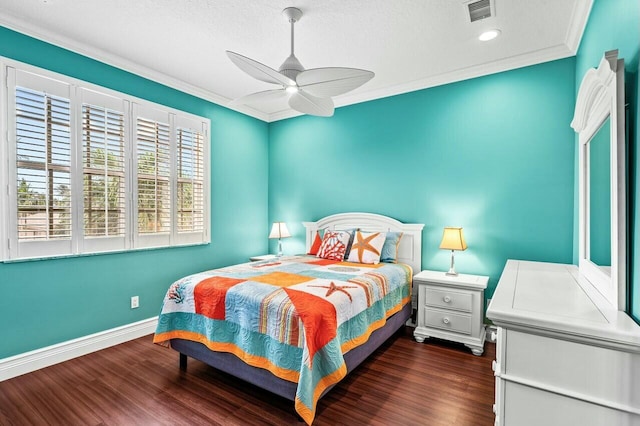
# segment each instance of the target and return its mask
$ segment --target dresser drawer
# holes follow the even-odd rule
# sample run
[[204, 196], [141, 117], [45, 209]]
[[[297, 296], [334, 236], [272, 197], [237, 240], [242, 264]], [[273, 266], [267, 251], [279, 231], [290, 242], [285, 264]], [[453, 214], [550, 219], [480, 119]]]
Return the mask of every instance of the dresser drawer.
[[472, 322], [470, 316], [447, 311], [425, 308], [425, 326], [428, 327], [441, 329], [470, 335], [472, 330]]
[[[559, 390], [563, 393], [581, 395], [592, 400], [597, 400], [604, 404], [632, 407], [635, 411], [640, 411], [640, 399], [638, 391], [640, 380], [640, 354], [618, 351], [602, 347], [520, 332], [506, 329], [500, 342], [504, 345], [504, 358], [499, 367], [504, 371], [504, 375], [523, 381], [533, 386], [549, 390]], [[496, 347], [498, 354], [501, 348]]]
[[431, 288], [427, 288], [425, 294], [425, 305], [432, 306], [448, 309], [452, 309], [465, 312], [472, 312], [472, 294], [467, 292], [453, 291], [445, 289]]
[[503, 408], [504, 417], [499, 419], [502, 425], [535, 426], [561, 426], [570, 425], [593, 426], [640, 426], [640, 415], [614, 408], [592, 403], [576, 398], [542, 390], [510, 381], [505, 381], [505, 404]]

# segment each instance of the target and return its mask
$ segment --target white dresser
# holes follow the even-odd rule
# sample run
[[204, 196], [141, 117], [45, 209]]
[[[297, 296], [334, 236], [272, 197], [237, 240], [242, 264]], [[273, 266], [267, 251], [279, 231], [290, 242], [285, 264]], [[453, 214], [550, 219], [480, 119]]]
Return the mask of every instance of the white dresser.
[[496, 415], [495, 424], [506, 426], [566, 426], [570, 425], [591, 426], [625, 426], [640, 425], [640, 327], [626, 314], [612, 308], [578, 272], [578, 267], [571, 265], [508, 260], [487, 312], [487, 317], [498, 326], [496, 356], [494, 367], [496, 381], [494, 410]]

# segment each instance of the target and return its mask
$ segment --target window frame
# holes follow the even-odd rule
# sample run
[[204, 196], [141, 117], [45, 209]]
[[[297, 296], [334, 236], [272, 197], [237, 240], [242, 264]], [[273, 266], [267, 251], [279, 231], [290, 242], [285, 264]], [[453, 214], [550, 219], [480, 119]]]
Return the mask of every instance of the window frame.
[[115, 111], [122, 109], [124, 124], [124, 147], [123, 151], [124, 171], [124, 192], [125, 196], [124, 203], [125, 217], [124, 236], [87, 236], [84, 231], [84, 218], [85, 208], [84, 203], [76, 203], [78, 219], [78, 224], [77, 232], [81, 233], [82, 237], [79, 242], [81, 252], [87, 252], [91, 253], [132, 249], [127, 236], [129, 232], [129, 222], [126, 217], [130, 211], [131, 200], [127, 193], [131, 171], [130, 163], [127, 156], [127, 150], [130, 143], [130, 136], [128, 130], [131, 121], [130, 112], [131, 101], [86, 88], [81, 87], [77, 90], [78, 98], [77, 106], [78, 110], [76, 132], [77, 137], [76, 150], [78, 173], [74, 193], [76, 200], [84, 199], [84, 180], [85, 172], [83, 151], [84, 147], [84, 135], [83, 126], [84, 116], [83, 109], [86, 103], [94, 107], [104, 108]]
[[[0, 102], [5, 110], [0, 115], [0, 133], [2, 137], [0, 148], [0, 164], [7, 166], [0, 168], [0, 196], [0, 262], [5, 262], [98, 254], [210, 243], [211, 194], [210, 119], [152, 102], [80, 80], [6, 58], [0, 57], [0, 73], [3, 83], [0, 87]], [[20, 81], [26, 80], [24, 76], [33, 76], [34, 81], [50, 81], [67, 88], [70, 107], [71, 195], [71, 238], [67, 240], [49, 240], [35, 241], [18, 238], [17, 155], [15, 102], [17, 74]], [[85, 235], [84, 228], [83, 108], [84, 104], [111, 109], [124, 113], [124, 178], [125, 194], [124, 209], [125, 213], [124, 236], [95, 236]], [[140, 234], [138, 230], [138, 179], [136, 134], [138, 117], [142, 118], [150, 112], [155, 117], [166, 117], [165, 123], [169, 124], [169, 233]], [[190, 131], [202, 135], [202, 203], [202, 228], [186, 232], [179, 230], [179, 210], [177, 193], [179, 174], [176, 168], [178, 153], [176, 149], [178, 126], [183, 123], [188, 123]], [[28, 89], [37, 90], [38, 85], [17, 84]]]
[[[69, 126], [70, 133], [75, 125], [71, 92], [72, 88], [68, 83], [55, 78], [43, 78], [35, 73], [29, 71], [21, 72], [19, 76], [17, 72], [9, 72], [8, 67], [3, 67], [6, 86], [13, 89], [6, 92], [7, 97], [2, 100], [6, 113], [7, 131], [2, 133], [7, 139], [4, 145], [9, 153], [7, 160], [6, 174], [8, 199], [6, 204], [1, 208], [9, 215], [8, 220], [2, 222], [8, 228], [5, 233], [8, 237], [6, 255], [13, 255], [19, 258], [34, 258], [55, 256], [59, 254], [71, 254], [73, 249], [73, 237], [66, 239], [26, 240], [19, 243], [18, 227], [17, 182], [18, 173], [17, 156], [17, 136], [16, 113], [9, 120], [9, 114], [16, 111], [16, 87], [23, 86], [29, 89], [44, 92], [54, 96], [68, 99], [70, 115]], [[73, 189], [72, 179], [74, 158], [73, 144], [70, 140], [70, 184]], [[75, 234], [73, 227], [75, 210], [72, 202], [71, 211], [71, 235]], [[15, 139], [9, 144], [9, 136]], [[8, 258], [4, 254], [3, 259]]]
[[[195, 230], [187, 231], [180, 231], [180, 207], [178, 203], [179, 186], [180, 182], [186, 182], [186, 178], [181, 178], [177, 161], [180, 157], [177, 155], [174, 157], [176, 161], [172, 169], [177, 172], [174, 181], [174, 197], [172, 203], [175, 207], [174, 224], [173, 228], [175, 233], [174, 237], [177, 244], [190, 244], [200, 238], [199, 231]], [[203, 208], [202, 219], [205, 229], [209, 219], [210, 206], [208, 206], [209, 200], [207, 188], [209, 184], [208, 171], [208, 167], [206, 167], [206, 159], [209, 155], [207, 138], [204, 136], [202, 141], [203, 145], [201, 155], [203, 159], [202, 178], [202, 204]], [[182, 116], [176, 116], [173, 123], [174, 145], [173, 150], [177, 153], [180, 151], [177, 145], [178, 141], [177, 132], [180, 129], [189, 129], [194, 130], [197, 124], [192, 117]], [[192, 184], [198, 179], [191, 179]], [[206, 132], [203, 127], [200, 132]], [[196, 195], [192, 193], [192, 198]]]

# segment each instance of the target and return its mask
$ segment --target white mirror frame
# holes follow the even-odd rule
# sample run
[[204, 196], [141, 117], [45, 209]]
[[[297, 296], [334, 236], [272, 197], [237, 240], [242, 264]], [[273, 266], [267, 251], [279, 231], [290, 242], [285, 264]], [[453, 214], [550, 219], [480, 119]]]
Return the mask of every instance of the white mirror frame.
[[[579, 135], [579, 267], [580, 272], [616, 310], [625, 311], [627, 307], [626, 240], [626, 179], [624, 96], [624, 60], [618, 58], [618, 50], [606, 52], [597, 69], [589, 69], [582, 80], [578, 94], [574, 117], [571, 126]], [[590, 261], [589, 252], [589, 183], [589, 156], [588, 143], [597, 132], [607, 117], [610, 117], [611, 205], [611, 265], [609, 274], [601, 267]]]

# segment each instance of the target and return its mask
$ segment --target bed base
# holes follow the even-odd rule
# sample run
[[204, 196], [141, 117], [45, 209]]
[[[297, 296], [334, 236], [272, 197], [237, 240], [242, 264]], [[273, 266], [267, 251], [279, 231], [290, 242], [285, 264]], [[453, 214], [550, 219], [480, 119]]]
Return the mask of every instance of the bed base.
[[[188, 357], [199, 360], [217, 369], [246, 381], [294, 402], [296, 393], [297, 384], [278, 378], [267, 370], [249, 366], [234, 355], [229, 353], [211, 351], [204, 344], [180, 339], [171, 339], [171, 347], [180, 353], [180, 370], [186, 370]], [[412, 311], [411, 303], [407, 303], [403, 309], [387, 319], [385, 326], [373, 332], [366, 343], [355, 348], [346, 353], [344, 357], [348, 373], [353, 370], [390, 337], [403, 327], [411, 315]], [[323, 393], [323, 395], [327, 392], [330, 388]]]

